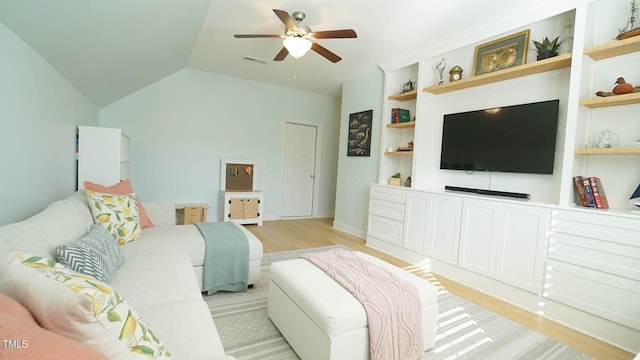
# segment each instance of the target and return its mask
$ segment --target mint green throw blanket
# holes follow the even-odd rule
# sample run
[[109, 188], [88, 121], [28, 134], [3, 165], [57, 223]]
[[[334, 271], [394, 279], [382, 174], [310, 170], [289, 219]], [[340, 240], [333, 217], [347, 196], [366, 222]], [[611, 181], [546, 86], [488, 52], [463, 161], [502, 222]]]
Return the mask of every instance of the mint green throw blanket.
[[209, 295], [219, 291], [246, 291], [247, 287], [249, 270], [249, 247], [246, 235], [232, 223], [226, 222], [209, 222], [195, 224], [205, 240], [206, 249], [203, 270], [203, 291]]

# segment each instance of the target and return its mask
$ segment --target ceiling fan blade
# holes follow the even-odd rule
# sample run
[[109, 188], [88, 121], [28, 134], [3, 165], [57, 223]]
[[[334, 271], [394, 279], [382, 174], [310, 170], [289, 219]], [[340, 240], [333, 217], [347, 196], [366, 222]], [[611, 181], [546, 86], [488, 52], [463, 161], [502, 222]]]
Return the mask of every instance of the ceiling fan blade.
[[284, 47], [283, 47], [278, 54], [274, 57], [273, 61], [282, 61], [286, 58], [289, 53], [287, 49]]
[[284, 24], [286, 28], [292, 30], [296, 31], [298, 30], [297, 26], [295, 22], [291, 17], [288, 12], [282, 10], [274, 9], [273, 10], [274, 12]]
[[332, 62], [335, 63], [339, 62], [342, 58], [317, 43], [313, 42], [312, 45], [311, 49], [327, 59]]
[[317, 39], [343, 38], [357, 38], [356, 32], [352, 29], [345, 29], [341, 30], [334, 30], [324, 31], [312, 32], [312, 36]]
[[281, 35], [271, 34], [234, 34], [234, 38], [279, 38], [283, 37]]

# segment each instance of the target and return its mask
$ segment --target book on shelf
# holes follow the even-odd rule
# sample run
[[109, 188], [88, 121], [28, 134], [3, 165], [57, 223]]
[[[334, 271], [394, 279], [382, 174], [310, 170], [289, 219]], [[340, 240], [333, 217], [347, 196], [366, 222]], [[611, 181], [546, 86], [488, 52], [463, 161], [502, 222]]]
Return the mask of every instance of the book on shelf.
[[589, 207], [595, 208], [596, 206], [595, 200], [591, 186], [588, 177], [582, 177], [583, 181], [583, 184], [586, 195], [588, 206]]
[[575, 176], [573, 177], [574, 187], [576, 191], [577, 199], [581, 202], [578, 204], [584, 207], [588, 207], [589, 205], [586, 194], [583, 181], [582, 176]]
[[591, 186], [596, 206], [596, 208], [607, 209], [609, 208], [609, 206], [605, 191], [601, 181], [598, 177], [589, 177], [589, 182]]
[[578, 204], [584, 207], [588, 207], [602, 209], [608, 209], [609, 207], [608, 201], [601, 180], [597, 177], [574, 176], [573, 181], [577, 196]]
[[392, 108], [391, 115], [391, 123], [395, 123], [408, 122], [410, 121], [410, 114], [409, 110], [398, 108]]

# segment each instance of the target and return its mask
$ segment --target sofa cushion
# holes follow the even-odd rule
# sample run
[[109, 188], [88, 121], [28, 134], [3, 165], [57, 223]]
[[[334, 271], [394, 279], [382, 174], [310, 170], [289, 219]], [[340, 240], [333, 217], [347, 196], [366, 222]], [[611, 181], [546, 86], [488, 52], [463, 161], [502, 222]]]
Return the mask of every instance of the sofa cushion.
[[8, 360], [38, 360], [42, 359], [55, 360], [79, 359], [94, 360], [107, 360], [105, 356], [80, 343], [50, 331], [46, 330], [39, 326], [29, 311], [23, 306], [5, 294], [0, 293], [0, 339], [6, 341], [0, 349], [0, 358]]
[[83, 273], [92, 276], [101, 281], [106, 282], [110, 282], [119, 267], [125, 262], [125, 258], [122, 252], [114, 238], [104, 227], [93, 224], [89, 232], [84, 237], [73, 243], [60, 245], [56, 249], [58, 262], [77, 272]]
[[127, 257], [126, 263], [120, 268], [110, 284], [114, 288], [139, 309], [179, 301], [197, 299], [202, 299], [199, 285], [194, 274], [194, 269], [186, 252], [167, 252], [148, 255], [143, 255], [132, 257]]
[[0, 227], [0, 261], [6, 257], [11, 250], [18, 250], [41, 255], [54, 259], [56, 255], [56, 245], [70, 243], [79, 239], [87, 233], [94, 222], [84, 192], [77, 192], [63, 200], [56, 201], [50, 204], [42, 211], [22, 221], [6, 225]]
[[96, 224], [103, 226], [112, 234], [119, 244], [123, 244], [136, 239], [141, 235], [141, 229], [137, 201], [134, 193], [122, 195], [116, 194], [108, 194], [86, 190], [90, 209]]
[[161, 226], [144, 229], [140, 238], [133, 242], [122, 245], [121, 248], [126, 257], [148, 254], [154, 254], [167, 252], [186, 251], [191, 258], [192, 266], [202, 266], [204, 262], [205, 246], [205, 242], [197, 228], [193, 224], [187, 225]]
[[[131, 181], [129, 179], [125, 179], [118, 183], [110, 186], [105, 186], [86, 181], [83, 182], [85, 189], [104, 193], [117, 194], [124, 195], [122, 194], [136, 193], [133, 189]], [[153, 227], [154, 225], [147, 213], [139, 198], [135, 197], [138, 204], [139, 212], [140, 216], [140, 220], [142, 228]]]
[[166, 347], [170, 348], [175, 359], [199, 359], [209, 356], [223, 356], [225, 351], [215, 324], [212, 320], [211, 313], [206, 303], [201, 299], [179, 301], [138, 310], [143, 319], [148, 319], [149, 326], [153, 328], [155, 333], [165, 341]]
[[4, 292], [26, 306], [44, 328], [80, 342], [98, 351], [111, 359], [126, 359], [171, 358], [171, 355], [160, 341], [119, 293], [108, 285], [89, 276], [75, 272], [52, 260], [19, 252], [12, 252], [4, 261], [0, 274], [0, 282], [4, 287]]
[[[144, 229], [140, 238], [135, 241], [122, 245], [121, 248], [126, 257], [167, 252], [184, 251], [188, 252], [191, 258], [192, 264], [195, 267], [203, 266], [204, 262], [205, 248], [205, 242], [201, 234], [195, 225], [191, 224], [187, 225], [160, 226]], [[242, 225], [234, 224], [249, 238], [249, 260], [260, 260], [263, 256], [263, 246], [259, 239]]]

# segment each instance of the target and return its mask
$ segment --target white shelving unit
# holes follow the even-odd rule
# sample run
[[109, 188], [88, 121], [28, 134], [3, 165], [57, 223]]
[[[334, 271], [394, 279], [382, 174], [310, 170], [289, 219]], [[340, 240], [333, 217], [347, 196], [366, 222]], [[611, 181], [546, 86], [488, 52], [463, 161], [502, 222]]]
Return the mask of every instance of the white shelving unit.
[[85, 126], [78, 126], [78, 150], [77, 154], [78, 166], [77, 189], [84, 189], [83, 181], [88, 181], [108, 186], [130, 177], [129, 137], [119, 129]]
[[[400, 148], [408, 146], [409, 142], [414, 142], [417, 121], [413, 121], [418, 112], [419, 63], [415, 63], [391, 73], [385, 78], [385, 87], [387, 94], [384, 109], [382, 132], [382, 159], [379, 176], [380, 182], [386, 184], [391, 176], [397, 173], [401, 173], [401, 184], [405, 184], [406, 178], [412, 176], [414, 163], [414, 151], [396, 151]], [[411, 122], [392, 123], [392, 108], [400, 108], [409, 110]], [[403, 92], [403, 85], [409, 81], [415, 81], [415, 90]]]

